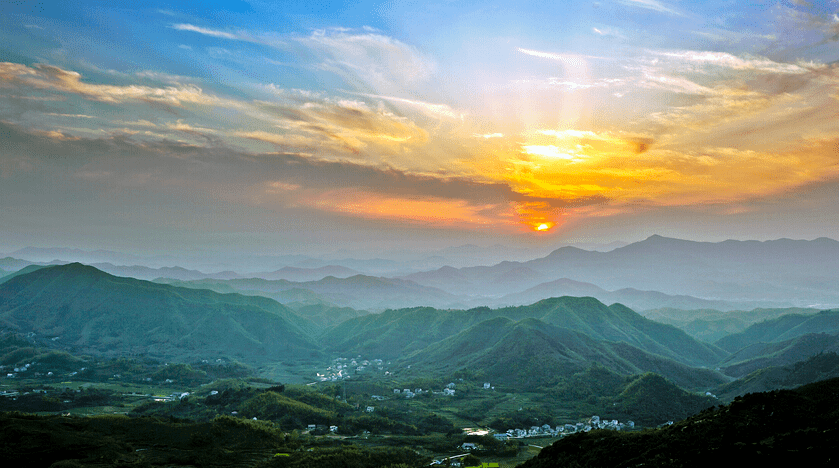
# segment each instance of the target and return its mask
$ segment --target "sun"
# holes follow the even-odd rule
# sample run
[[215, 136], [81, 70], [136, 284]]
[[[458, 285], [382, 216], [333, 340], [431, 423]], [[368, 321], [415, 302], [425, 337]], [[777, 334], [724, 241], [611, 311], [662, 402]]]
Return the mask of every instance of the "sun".
[[544, 223], [543, 223], [534, 228], [538, 231], [546, 231], [550, 229], [550, 227], [548, 224]]

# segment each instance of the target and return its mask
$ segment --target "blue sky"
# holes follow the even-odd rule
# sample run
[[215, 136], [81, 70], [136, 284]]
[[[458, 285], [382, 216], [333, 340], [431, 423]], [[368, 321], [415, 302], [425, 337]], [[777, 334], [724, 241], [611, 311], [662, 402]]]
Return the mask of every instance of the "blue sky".
[[701, 240], [835, 237], [839, 141], [839, 15], [839, 1], [694, 2], [655, 0], [615, 0], [592, 2], [222, 2], [7, 2], [0, 17], [0, 183], [0, 251], [31, 245], [171, 252], [191, 248], [310, 252], [370, 247], [421, 248], [469, 242], [541, 247], [567, 242], [632, 241], [654, 233]]

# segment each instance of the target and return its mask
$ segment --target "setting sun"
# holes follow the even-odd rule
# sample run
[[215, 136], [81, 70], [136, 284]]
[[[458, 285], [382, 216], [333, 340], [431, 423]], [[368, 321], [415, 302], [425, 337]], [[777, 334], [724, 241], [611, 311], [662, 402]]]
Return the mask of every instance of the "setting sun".
[[547, 224], [544, 223], [539, 225], [536, 228], [537, 231], [545, 231], [549, 230], [550, 226]]

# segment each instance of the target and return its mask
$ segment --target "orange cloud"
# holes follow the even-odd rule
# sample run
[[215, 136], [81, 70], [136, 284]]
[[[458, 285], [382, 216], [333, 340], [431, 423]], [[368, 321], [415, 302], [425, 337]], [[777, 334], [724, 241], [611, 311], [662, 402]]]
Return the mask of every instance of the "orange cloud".
[[389, 196], [377, 193], [352, 189], [345, 189], [309, 194], [296, 200], [297, 202], [317, 209], [367, 219], [394, 220], [431, 227], [444, 228], [454, 228], [466, 230], [490, 229], [499, 230], [517, 229], [518, 225], [515, 214], [510, 205], [473, 205], [464, 200], [456, 200], [430, 197], [412, 198]]

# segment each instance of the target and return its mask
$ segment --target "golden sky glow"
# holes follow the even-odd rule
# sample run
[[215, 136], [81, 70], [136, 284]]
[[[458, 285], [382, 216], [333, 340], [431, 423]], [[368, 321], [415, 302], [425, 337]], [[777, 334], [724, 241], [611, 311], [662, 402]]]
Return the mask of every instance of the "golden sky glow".
[[[594, 3], [573, 2], [538, 11], [512, 4], [483, 9], [444, 4], [438, 10], [387, 4], [375, 8], [345, 9], [347, 17], [322, 17], [250, 4], [236, 15], [203, 16], [162, 7], [132, 10], [60, 7], [64, 21], [19, 7], [4, 14], [6, 50], [0, 63], [0, 120], [5, 129], [0, 175], [5, 180], [26, 175], [30, 183], [4, 195], [25, 199], [26, 187], [55, 186], [102, 209], [154, 220], [155, 201], [124, 208], [106, 207], [101, 194], [135, 191], [133, 200], [167, 193], [173, 216], [199, 202], [239, 216], [258, 210], [281, 221], [305, 211], [330, 222], [388, 223], [388, 229], [447, 229], [507, 236], [616, 237], [635, 215], [679, 231], [682, 220], [667, 221], [674, 211], [715, 216], [713, 232], [736, 218], [746, 233], [758, 215], [784, 226], [783, 217], [815, 207], [804, 192], [835, 183], [839, 177], [839, 73], [837, 45], [839, 3], [779, 2], [763, 9], [726, 6], [724, 17], [714, 1], [689, 11], [683, 2], [618, 0]], [[808, 217], [826, 219], [816, 231], [833, 227], [834, 212]], [[755, 237], [769, 234], [762, 220]], [[73, 207], [83, 219], [85, 203]], [[221, 222], [208, 213], [207, 225]]]

